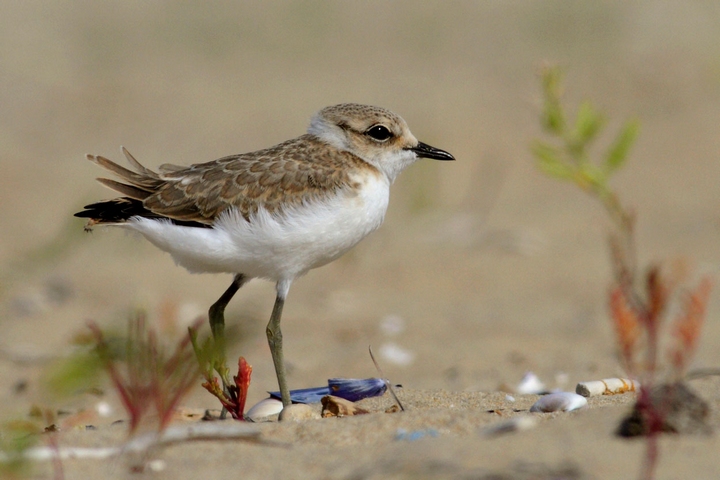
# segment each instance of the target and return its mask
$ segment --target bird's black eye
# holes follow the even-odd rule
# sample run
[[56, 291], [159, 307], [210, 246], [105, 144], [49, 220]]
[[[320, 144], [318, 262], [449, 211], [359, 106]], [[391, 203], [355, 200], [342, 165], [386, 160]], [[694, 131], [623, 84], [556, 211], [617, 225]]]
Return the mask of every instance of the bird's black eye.
[[378, 141], [383, 142], [387, 140], [393, 136], [389, 129], [383, 125], [374, 125], [364, 132], [365, 134]]

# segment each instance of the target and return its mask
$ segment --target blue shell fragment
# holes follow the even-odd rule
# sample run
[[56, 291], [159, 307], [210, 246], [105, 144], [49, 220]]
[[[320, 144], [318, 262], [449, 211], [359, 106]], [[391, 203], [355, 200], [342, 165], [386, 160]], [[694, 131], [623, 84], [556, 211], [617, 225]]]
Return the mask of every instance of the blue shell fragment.
[[[353, 402], [361, 400], [365, 398], [384, 395], [387, 387], [384, 380], [377, 378], [359, 379], [337, 378], [332, 378], [328, 380], [328, 386], [293, 390], [289, 391], [292, 403], [318, 403], [325, 395], [333, 395]], [[280, 391], [268, 392], [272, 398], [281, 399]]]
[[328, 380], [328, 386], [332, 395], [354, 402], [370, 397], [381, 396], [384, 394], [387, 388], [386, 383], [383, 379], [378, 378], [358, 379], [332, 378]]
[[[321, 401], [322, 397], [329, 395], [329, 387], [317, 387], [313, 388], [290, 390], [290, 395], [292, 403], [317, 403]], [[281, 399], [280, 391], [268, 392], [272, 398]]]

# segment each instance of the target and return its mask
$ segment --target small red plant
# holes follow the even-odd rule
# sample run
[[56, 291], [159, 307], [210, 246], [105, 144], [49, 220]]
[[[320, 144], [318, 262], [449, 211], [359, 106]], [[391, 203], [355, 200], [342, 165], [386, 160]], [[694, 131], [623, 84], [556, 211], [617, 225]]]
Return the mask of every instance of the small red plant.
[[[652, 479], [657, 465], [658, 457], [657, 436], [667, 430], [666, 419], [672, 406], [672, 400], [659, 401], [653, 398], [655, 388], [659, 387], [657, 375], [659, 361], [658, 354], [661, 328], [669, 300], [677, 296], [681, 297], [681, 308], [671, 325], [672, 344], [667, 355], [668, 363], [672, 370], [675, 382], [681, 381], [694, 354], [704, 321], [712, 284], [709, 278], [703, 277], [694, 290], [686, 291], [679, 295], [675, 294], [677, 279], [665, 280], [657, 268], [651, 268], [646, 277], [644, 298], [632, 289], [632, 284], [618, 281], [618, 285], [611, 290], [609, 304], [621, 358], [629, 375], [640, 380], [641, 385], [635, 409], [639, 413], [647, 441], [647, 447], [641, 478]], [[638, 341], [643, 335], [645, 340], [645, 358], [641, 364], [636, 358], [642, 350]], [[666, 387], [665, 391], [672, 392], [673, 383]]]
[[[224, 410], [230, 413], [233, 419], [244, 421], [244, 410], [251, 378], [252, 368], [242, 356], [238, 361], [238, 374], [232, 377], [233, 382], [229, 382], [229, 369], [225, 366], [224, 349], [217, 344], [213, 338], [208, 338], [200, 345], [197, 340], [197, 327], [189, 329], [189, 337], [196, 355], [202, 376], [206, 380], [202, 385], [205, 389], [219, 400]], [[219, 374], [220, 380], [214, 375], [214, 371]]]
[[244, 410], [252, 371], [252, 367], [247, 363], [243, 357], [240, 357], [238, 364], [238, 375], [233, 377], [234, 385], [226, 385], [225, 388], [221, 388], [217, 377], [206, 377], [206, 381], [201, 385], [209, 392], [218, 398], [222, 405], [231, 415], [233, 419], [244, 421]]
[[691, 359], [695, 352], [706, 314], [706, 309], [712, 287], [712, 281], [705, 276], [700, 282], [694, 291], [686, 292], [684, 296], [682, 313], [676, 319], [672, 327], [672, 333], [675, 343], [668, 352], [668, 356], [675, 372], [676, 376], [680, 377], [686, 372]]
[[177, 343], [172, 354], [168, 354], [159, 341], [155, 332], [147, 328], [145, 315], [139, 312], [128, 324], [128, 337], [107, 339], [102, 330], [93, 322], [88, 323], [95, 342], [95, 351], [108, 375], [129, 417], [129, 433], [133, 434], [151, 411], [157, 414], [158, 430], [162, 431], [168, 425], [177, 406], [198, 379], [199, 371], [191, 346], [190, 340], [186, 337]]

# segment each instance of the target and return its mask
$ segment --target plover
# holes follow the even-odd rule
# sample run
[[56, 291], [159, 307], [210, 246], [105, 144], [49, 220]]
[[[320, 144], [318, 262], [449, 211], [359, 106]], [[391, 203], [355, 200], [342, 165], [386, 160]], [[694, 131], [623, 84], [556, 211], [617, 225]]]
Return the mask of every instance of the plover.
[[118, 225], [138, 232], [160, 249], [170, 253], [175, 262], [193, 273], [230, 273], [235, 275], [231, 285], [209, 309], [210, 326], [215, 339], [223, 338], [225, 308], [239, 288], [253, 277], [276, 281], [276, 300], [266, 331], [284, 406], [290, 403], [283, 356], [280, 322], [283, 306], [292, 282], [310, 270], [335, 260], [380, 226], [388, 206], [390, 186], [402, 170], [420, 158], [454, 160], [452, 154], [418, 141], [401, 117], [384, 108], [348, 103], [323, 108], [313, 117], [306, 134], [264, 150], [231, 156], [186, 167], [169, 164], [161, 165], [156, 172], [144, 167], [123, 147], [122, 151], [135, 171], [131, 171], [101, 156], [87, 155], [87, 159], [114, 173], [121, 181], [99, 178], [99, 182], [124, 196], [88, 205], [75, 216], [89, 219], [86, 230], [97, 224]]

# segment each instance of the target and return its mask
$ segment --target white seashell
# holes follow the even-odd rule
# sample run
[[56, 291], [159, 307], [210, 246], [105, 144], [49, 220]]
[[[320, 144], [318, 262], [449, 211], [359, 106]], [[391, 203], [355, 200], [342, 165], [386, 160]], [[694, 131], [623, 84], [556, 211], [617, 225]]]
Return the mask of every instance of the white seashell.
[[506, 394], [505, 396], [505, 400], [508, 402], [512, 403], [516, 401], [516, 400], [512, 395]]
[[283, 409], [282, 401], [272, 398], [266, 398], [257, 403], [244, 414], [245, 419], [256, 423], [270, 421], [269, 418], [280, 413]]
[[547, 391], [546, 387], [540, 379], [532, 372], [527, 372], [523, 377], [521, 381], [516, 388], [516, 392], [519, 394], [538, 394]]
[[549, 412], [562, 411], [566, 412], [580, 409], [588, 405], [585, 397], [571, 392], [558, 392], [542, 396], [530, 409], [530, 412], [541, 412], [545, 413]]
[[154, 472], [158, 472], [163, 471], [166, 469], [167, 465], [165, 461], [161, 459], [155, 459], [146, 463], [146, 467], [149, 471]]
[[610, 378], [602, 380], [578, 383], [576, 387], [576, 393], [586, 397], [601, 395], [607, 395], [620, 394], [630, 392], [634, 392], [639, 390], [640, 384], [633, 380], [621, 378]]
[[95, 408], [99, 416], [103, 417], [107, 417], [111, 415], [113, 413], [113, 409], [108, 402], [103, 401], [99, 401], [95, 406]]
[[381, 345], [379, 349], [379, 352], [382, 358], [388, 362], [400, 366], [407, 366], [413, 363], [415, 358], [415, 353], [410, 350], [404, 348], [393, 342], [388, 342]]

